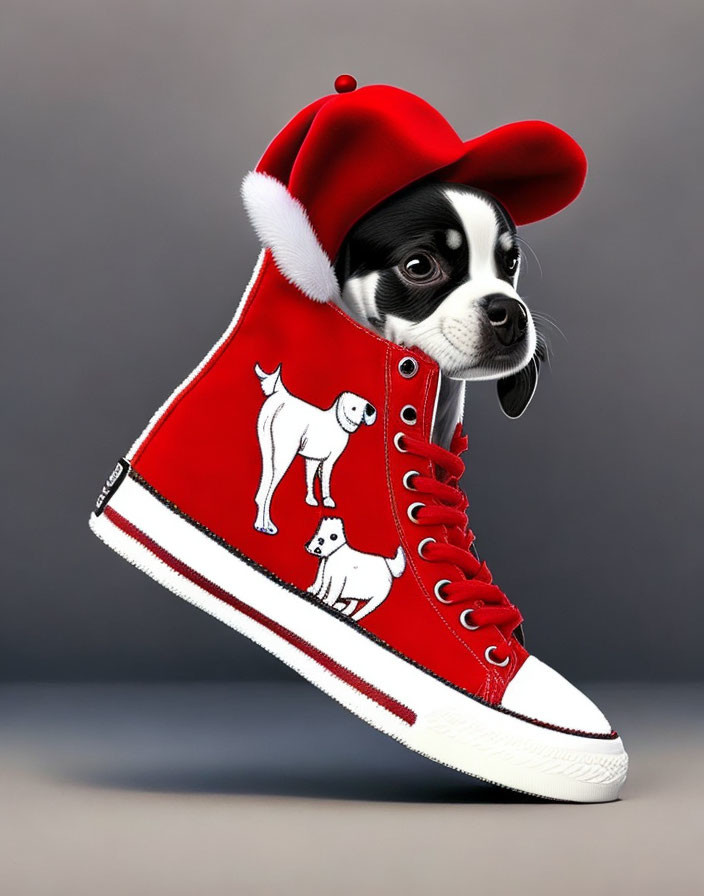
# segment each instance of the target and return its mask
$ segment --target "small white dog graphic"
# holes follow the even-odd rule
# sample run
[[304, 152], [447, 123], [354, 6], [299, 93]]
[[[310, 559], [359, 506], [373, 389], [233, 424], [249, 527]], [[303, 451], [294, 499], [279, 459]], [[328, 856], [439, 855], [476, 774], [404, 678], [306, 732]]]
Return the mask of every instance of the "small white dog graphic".
[[278, 529], [271, 519], [270, 510], [274, 492], [298, 453], [305, 459], [306, 503], [313, 506], [319, 505], [314, 490], [315, 476], [320, 478], [323, 506], [335, 507], [330, 484], [333, 467], [348, 443], [349, 435], [357, 430], [361, 424], [372, 425], [376, 419], [376, 409], [363, 398], [351, 392], [342, 392], [329, 409], [322, 409], [297, 398], [287, 391], [281, 379], [281, 364], [270, 374], [265, 373], [257, 363], [254, 368], [266, 398], [259, 413], [257, 431], [262, 458], [262, 473], [255, 499], [258, 511], [254, 525], [255, 529], [266, 534], [276, 535]]
[[[388, 595], [394, 580], [404, 573], [406, 562], [404, 553], [400, 545], [393, 559], [356, 550], [347, 543], [342, 518], [323, 518], [314, 536], [306, 546], [307, 551], [321, 559], [315, 581], [306, 591], [358, 621], [381, 605]], [[364, 606], [357, 611], [359, 602], [364, 602]]]

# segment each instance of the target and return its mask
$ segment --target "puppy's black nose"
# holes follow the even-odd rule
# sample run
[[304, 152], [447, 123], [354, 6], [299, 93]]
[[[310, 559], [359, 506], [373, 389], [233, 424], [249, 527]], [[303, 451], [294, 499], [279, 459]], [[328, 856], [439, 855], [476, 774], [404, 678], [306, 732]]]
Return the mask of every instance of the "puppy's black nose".
[[503, 295], [498, 294], [488, 297], [486, 307], [488, 318], [496, 336], [502, 345], [509, 346], [516, 344], [524, 338], [528, 323], [528, 314], [523, 304], [519, 301]]

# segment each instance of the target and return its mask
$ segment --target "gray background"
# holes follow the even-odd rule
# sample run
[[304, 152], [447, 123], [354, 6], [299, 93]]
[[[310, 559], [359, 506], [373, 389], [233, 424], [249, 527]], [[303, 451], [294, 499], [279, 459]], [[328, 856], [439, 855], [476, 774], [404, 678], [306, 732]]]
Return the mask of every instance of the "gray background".
[[516, 423], [502, 418], [490, 384], [471, 388], [467, 419], [471, 448], [467, 478], [474, 529], [497, 580], [524, 611], [530, 648], [574, 679], [681, 679], [700, 676], [702, 609], [701, 390], [702, 368], [701, 228], [703, 135], [701, 50], [704, 19], [701, 2], [518, 2], [300, 2], [4, 0], [0, 33], [2, 363], [3, 579], [0, 624], [0, 674], [7, 679], [160, 679], [285, 677], [287, 673], [264, 653], [171, 596], [99, 544], [87, 530], [87, 516], [104, 477], [156, 408], [224, 330], [251, 272], [258, 249], [238, 198], [239, 182], [280, 127], [307, 102], [331, 90], [336, 74], [350, 70], [362, 84], [386, 81], [416, 92], [437, 106], [465, 139], [513, 119], [544, 118], [570, 131], [586, 148], [591, 173], [581, 199], [561, 215], [522, 231], [543, 265], [529, 261], [521, 288], [532, 307], [553, 317], [567, 338], [553, 330], [554, 358], [528, 414]]

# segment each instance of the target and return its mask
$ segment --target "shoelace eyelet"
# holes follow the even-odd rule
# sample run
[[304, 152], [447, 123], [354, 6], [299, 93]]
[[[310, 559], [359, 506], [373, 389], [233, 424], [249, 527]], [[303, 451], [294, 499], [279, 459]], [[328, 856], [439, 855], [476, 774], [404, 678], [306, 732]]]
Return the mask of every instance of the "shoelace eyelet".
[[409, 379], [417, 374], [419, 367], [417, 360], [411, 356], [407, 356], [402, 358], [398, 365], [398, 370], [402, 377]]
[[462, 626], [468, 630], [473, 631], [477, 630], [479, 626], [470, 624], [468, 621], [474, 611], [471, 607], [463, 611], [460, 615], [459, 619]]
[[397, 432], [393, 439], [393, 443], [397, 450], [401, 453], [408, 453], [407, 450], [401, 447], [400, 442], [404, 437], [403, 433]]
[[403, 422], [409, 425], [414, 425], [417, 421], [417, 413], [416, 408], [411, 405], [406, 405], [401, 409], [400, 416]]
[[420, 475], [418, 471], [412, 470], [403, 475], [403, 484], [406, 489], [412, 491], [417, 491], [410, 483], [411, 481], [411, 477]]
[[444, 579], [437, 582], [434, 587], [434, 594], [436, 598], [440, 603], [447, 604], [451, 604], [452, 602], [442, 596], [441, 591], [442, 587], [448, 584], [451, 584], [451, 581]]
[[408, 506], [407, 510], [407, 514], [409, 518], [414, 524], [418, 524], [418, 520], [415, 516], [416, 509], [425, 507], [426, 505], [422, 502], [414, 502]]
[[426, 544], [431, 543], [435, 543], [437, 539], [430, 537], [424, 539], [418, 544], [417, 549], [418, 555], [424, 560], [428, 558], [423, 554], [423, 549]]
[[492, 658], [492, 653], [496, 650], [496, 646], [493, 645], [486, 648], [485, 653], [485, 659], [490, 663], [494, 665], [499, 667], [503, 667], [507, 666], [510, 660], [510, 657], [506, 657], [502, 662]]

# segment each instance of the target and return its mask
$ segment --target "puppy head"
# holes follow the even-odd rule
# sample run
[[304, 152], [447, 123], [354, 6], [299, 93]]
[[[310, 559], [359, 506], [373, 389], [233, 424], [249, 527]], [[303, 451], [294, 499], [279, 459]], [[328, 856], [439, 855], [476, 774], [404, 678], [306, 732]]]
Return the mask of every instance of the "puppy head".
[[375, 422], [377, 413], [375, 407], [358, 395], [350, 392], [344, 392], [336, 399], [335, 406], [337, 420], [342, 429], [349, 433], [355, 432], [361, 424], [371, 425]]
[[339, 518], [328, 517], [322, 519], [315, 534], [312, 538], [306, 545], [306, 550], [313, 555], [324, 558], [329, 556], [342, 545], [346, 543], [343, 521]]
[[503, 207], [487, 193], [462, 185], [425, 181], [391, 197], [358, 222], [346, 238], [335, 265], [341, 286], [343, 303], [355, 319], [399, 345], [416, 346], [435, 360], [445, 376], [458, 380], [501, 379], [499, 397], [505, 413], [517, 417], [526, 407], [537, 384], [536, 331], [530, 312], [516, 290], [521, 258], [514, 224]]

